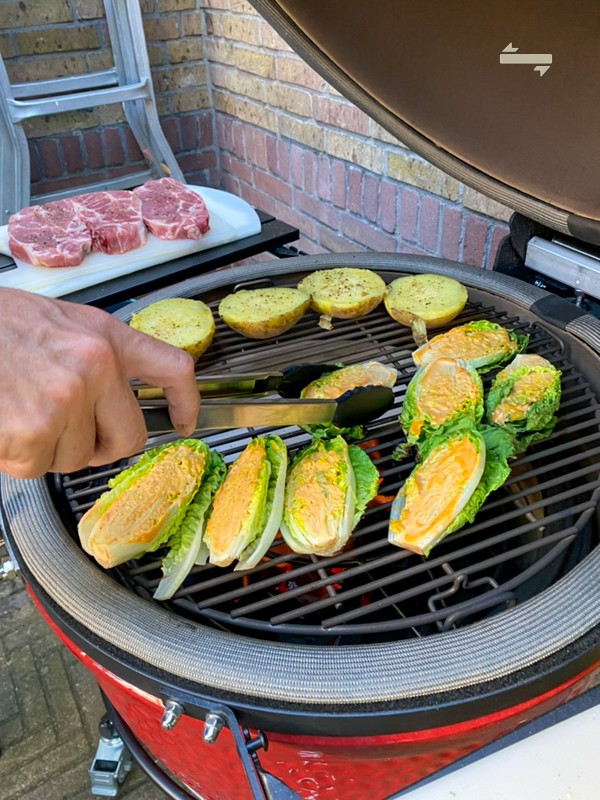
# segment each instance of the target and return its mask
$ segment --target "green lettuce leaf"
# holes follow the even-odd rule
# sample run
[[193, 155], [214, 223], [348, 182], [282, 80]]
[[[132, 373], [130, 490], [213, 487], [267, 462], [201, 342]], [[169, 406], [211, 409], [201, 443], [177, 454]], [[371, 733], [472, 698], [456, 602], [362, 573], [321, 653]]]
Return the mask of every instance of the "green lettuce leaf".
[[[210, 459], [202, 484], [193, 499], [180, 526], [171, 537], [167, 544], [169, 550], [162, 562], [163, 577], [153, 595], [155, 600], [166, 600], [173, 596], [195, 563], [206, 563], [207, 550], [203, 545], [202, 539], [207, 514], [214, 495], [225, 477], [227, 467], [220, 455], [211, 450]], [[201, 550], [204, 550], [204, 560], [202, 560]]]
[[[561, 396], [561, 372], [548, 362], [548, 366], [540, 365], [521, 364], [517, 359], [526, 357], [518, 356], [515, 361], [495, 377], [486, 399], [486, 419], [491, 424], [494, 410], [513, 392], [516, 400], [527, 409], [521, 418], [495, 423], [515, 434], [519, 452], [524, 451], [531, 443], [547, 438], [552, 432], [557, 421], [555, 414], [560, 404]], [[550, 373], [553, 378], [549, 387], [540, 397], [524, 390], [520, 392], [518, 382], [527, 376], [535, 374]]]
[[366, 452], [356, 445], [349, 445], [348, 452], [355, 479], [355, 512], [353, 517], [352, 526], [354, 529], [366, 511], [367, 505], [378, 493], [379, 481], [379, 474], [377, 469]]
[[[408, 385], [399, 420], [409, 445], [419, 442], [441, 428], [450, 424], [460, 417], [467, 417], [478, 423], [484, 414], [482, 380], [476, 369], [469, 363], [446, 356], [443, 360], [439, 359], [426, 363], [418, 369]], [[454, 387], [454, 407], [448, 406], [446, 419], [439, 423], [434, 422], [423, 406], [422, 385], [431, 370], [436, 368], [442, 372], [435, 377], [450, 384], [451, 390], [458, 369], [467, 372], [476, 394], [476, 399], [459, 395]], [[440, 392], [441, 396], [447, 398], [451, 397], [451, 392]]]

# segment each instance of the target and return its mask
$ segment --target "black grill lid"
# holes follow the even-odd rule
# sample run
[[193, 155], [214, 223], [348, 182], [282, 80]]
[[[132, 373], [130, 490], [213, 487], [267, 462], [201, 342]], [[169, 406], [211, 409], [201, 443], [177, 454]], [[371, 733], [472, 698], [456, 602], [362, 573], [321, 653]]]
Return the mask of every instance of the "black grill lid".
[[597, 144], [600, 122], [597, 81], [600, 64], [600, 4], [595, 0], [581, 0], [575, 7], [567, 0], [540, 0], [525, 4], [518, 0], [496, 0], [484, 3], [479, 0], [380, 0], [371, 4], [358, 0], [250, 0], [257, 10], [270, 22], [291, 47], [340, 92], [417, 153], [451, 175], [491, 197], [556, 230], [590, 242], [600, 243], [600, 149]]

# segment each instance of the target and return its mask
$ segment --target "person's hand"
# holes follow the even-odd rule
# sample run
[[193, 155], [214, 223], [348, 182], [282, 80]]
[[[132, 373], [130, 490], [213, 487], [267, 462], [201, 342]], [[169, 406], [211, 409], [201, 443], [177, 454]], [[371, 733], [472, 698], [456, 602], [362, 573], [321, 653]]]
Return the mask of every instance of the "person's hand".
[[48, 471], [71, 472], [89, 465], [97, 466], [131, 455], [143, 446], [147, 437], [143, 416], [129, 384], [129, 379], [137, 379], [164, 390], [174, 428], [182, 437], [192, 433], [199, 406], [192, 358], [183, 351], [136, 331], [107, 313], [95, 308], [46, 298], [19, 290], [0, 288], [0, 470], [19, 478], [37, 477]]

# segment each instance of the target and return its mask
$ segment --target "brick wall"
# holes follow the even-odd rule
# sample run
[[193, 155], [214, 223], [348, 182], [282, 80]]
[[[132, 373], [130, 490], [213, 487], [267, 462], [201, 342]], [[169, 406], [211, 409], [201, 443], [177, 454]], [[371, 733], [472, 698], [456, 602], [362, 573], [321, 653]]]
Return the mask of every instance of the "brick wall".
[[[188, 181], [218, 185], [217, 154], [214, 138], [214, 115], [210, 102], [206, 61], [203, 50], [202, 15], [198, 12], [196, 0], [141, 0], [147, 45], [158, 109], [165, 134]], [[0, 2], [0, 49], [11, 83], [26, 82], [108, 69], [114, 65], [102, 0], [56, 0], [8, 2]], [[24, 127], [30, 146], [32, 194], [56, 191], [67, 185], [82, 185], [136, 171], [144, 166], [143, 156], [127, 126], [121, 106], [116, 104], [25, 120]]]
[[[407, 149], [347, 101], [298, 58], [245, 0], [141, 0], [147, 43], [161, 123], [188, 181], [226, 188], [302, 230], [301, 247], [308, 252], [371, 250], [439, 255], [486, 267], [491, 265], [497, 244], [505, 233], [510, 211], [444, 174]], [[26, 0], [0, 3], [0, 48], [12, 80], [22, 81], [69, 74], [84, 69], [103, 69], [111, 64], [101, 0]], [[112, 106], [29, 121], [26, 131], [30, 140], [34, 192], [51, 191], [69, 182], [89, 182], [140, 167], [142, 157], [124, 123], [120, 107]]]

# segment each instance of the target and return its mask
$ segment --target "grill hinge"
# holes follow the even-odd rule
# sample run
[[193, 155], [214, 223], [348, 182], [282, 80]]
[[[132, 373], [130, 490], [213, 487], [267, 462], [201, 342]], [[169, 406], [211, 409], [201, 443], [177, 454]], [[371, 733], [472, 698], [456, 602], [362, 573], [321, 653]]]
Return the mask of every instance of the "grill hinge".
[[247, 779], [253, 800], [300, 800], [300, 797], [280, 780], [263, 769], [258, 756], [258, 750], [268, 750], [268, 739], [262, 731], [257, 731], [254, 737], [246, 726], [240, 726], [234, 711], [227, 706], [214, 703], [207, 699], [179, 692], [175, 695], [171, 691], [164, 701], [165, 709], [181, 709], [180, 715], [185, 712], [186, 706], [204, 714], [203, 742], [208, 745], [213, 744], [225, 726], [231, 733]]

